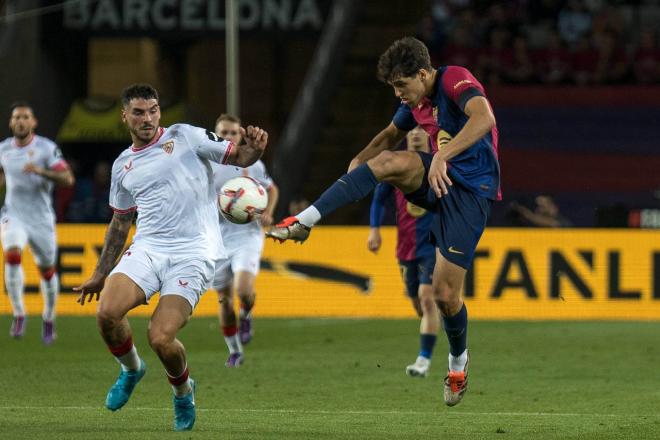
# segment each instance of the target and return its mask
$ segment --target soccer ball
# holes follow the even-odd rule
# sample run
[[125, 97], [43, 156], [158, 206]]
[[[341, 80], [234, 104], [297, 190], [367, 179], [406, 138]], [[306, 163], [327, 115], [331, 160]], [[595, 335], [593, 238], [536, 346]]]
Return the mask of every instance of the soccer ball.
[[226, 182], [222, 187], [218, 196], [218, 208], [222, 215], [230, 222], [240, 224], [245, 224], [250, 222], [259, 218], [266, 208], [268, 201], [268, 195], [264, 188], [255, 180], [249, 177], [236, 177]]

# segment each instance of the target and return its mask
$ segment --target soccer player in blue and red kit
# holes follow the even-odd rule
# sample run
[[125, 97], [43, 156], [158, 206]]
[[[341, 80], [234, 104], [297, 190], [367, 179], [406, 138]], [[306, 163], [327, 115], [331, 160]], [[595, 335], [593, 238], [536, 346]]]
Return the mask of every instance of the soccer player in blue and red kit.
[[[396, 254], [407, 294], [417, 314], [421, 318], [420, 329], [420, 349], [416, 361], [406, 367], [406, 375], [413, 377], [426, 377], [429, 372], [431, 358], [439, 328], [439, 312], [434, 299], [431, 280], [435, 263], [435, 247], [429, 239], [432, 220], [432, 213], [407, 201], [404, 194], [393, 186], [383, 182], [376, 186], [371, 206], [370, 219], [370, 231], [368, 239], [368, 249], [375, 253], [380, 249], [382, 242], [380, 231], [386, 203], [389, 198], [394, 196], [396, 204], [397, 239]], [[407, 133], [406, 140], [406, 150], [430, 153], [429, 135], [419, 126]]]
[[[444, 401], [450, 407], [460, 402], [468, 386], [467, 311], [461, 294], [466, 272], [472, 263], [478, 242], [485, 228], [493, 201], [501, 199], [499, 163], [497, 156], [498, 135], [495, 118], [483, 87], [467, 69], [457, 66], [432, 67], [428, 50], [422, 42], [410, 36], [396, 41], [381, 55], [378, 65], [378, 78], [393, 88], [401, 103], [389, 125], [377, 135], [351, 162], [348, 173], [342, 176], [309, 207], [298, 215], [285, 219], [267, 233], [276, 240], [306, 241], [312, 226], [324, 216], [344, 205], [365, 198], [379, 182], [387, 182], [401, 190], [410, 202], [433, 212], [432, 239], [436, 247], [436, 261], [432, 282], [434, 297], [440, 309], [449, 344], [449, 368], [444, 383]], [[419, 124], [432, 137], [433, 154], [405, 151], [393, 151], [406, 134]]]

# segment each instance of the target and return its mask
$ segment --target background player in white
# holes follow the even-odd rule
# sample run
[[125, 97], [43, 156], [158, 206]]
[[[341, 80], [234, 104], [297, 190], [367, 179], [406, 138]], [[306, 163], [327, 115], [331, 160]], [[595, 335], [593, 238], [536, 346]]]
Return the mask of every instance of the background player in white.
[[[225, 364], [227, 368], [237, 367], [243, 363], [242, 344], [246, 344], [252, 339], [252, 317], [251, 313], [255, 300], [254, 282], [259, 270], [264, 238], [260, 225], [271, 226], [279, 193], [278, 189], [269, 175], [262, 161], [258, 161], [246, 168], [213, 164], [215, 190], [219, 193], [223, 184], [234, 177], [248, 176], [258, 181], [268, 192], [268, 204], [259, 221], [244, 225], [234, 224], [220, 216], [221, 233], [228, 257], [220, 261], [216, 268], [213, 284], [213, 288], [218, 291], [220, 306], [220, 323], [225, 340], [229, 350], [229, 356]], [[236, 144], [240, 144], [240, 119], [232, 115], [223, 114], [216, 120], [215, 134]], [[239, 323], [237, 323], [233, 299], [232, 284], [240, 300]]]
[[21, 261], [23, 248], [29, 243], [41, 275], [40, 287], [44, 297], [42, 339], [45, 344], [51, 344], [56, 336], [54, 325], [56, 300], [59, 292], [59, 279], [55, 268], [57, 251], [55, 225], [55, 215], [52, 205], [52, 190], [54, 185], [70, 186], [74, 185], [74, 177], [56, 144], [44, 137], [35, 134], [37, 120], [29, 103], [22, 102], [12, 105], [9, 126], [13, 136], [0, 143], [0, 165], [2, 169], [0, 184], [6, 185], [5, 203], [2, 212], [0, 233], [5, 260], [4, 276], [6, 288], [12, 304], [14, 317], [9, 334], [17, 339], [23, 336], [25, 328], [24, 277]]
[[[103, 339], [121, 365], [120, 375], [106, 397], [106, 407], [114, 411], [126, 404], [135, 386], [144, 375], [146, 367], [133, 344], [131, 328], [126, 318], [128, 311], [147, 302], [159, 290], [161, 297], [149, 323], [148, 338], [150, 345], [161, 360], [174, 391], [175, 430], [191, 430], [195, 421], [194, 382], [189, 377], [184, 347], [175, 335], [187, 322], [202, 293], [210, 286], [216, 260], [225, 255], [218, 224], [219, 215], [213, 183], [210, 161], [247, 166], [255, 162], [262, 154], [267, 142], [267, 133], [257, 127], [241, 128], [246, 144], [239, 147], [217, 137], [213, 132], [184, 124], [177, 124], [165, 129], [159, 126], [160, 112], [158, 92], [150, 85], [138, 84], [126, 88], [122, 95], [122, 119], [129, 131], [134, 144], [119, 155], [113, 166], [109, 204], [115, 211], [106, 233], [104, 247], [92, 277], [74, 290], [82, 292], [78, 301], [82, 304], [95, 296], [98, 301], [97, 320]], [[131, 246], [124, 254], [116, 267], [112, 269], [122, 251], [136, 210], [138, 212], [137, 229]]]

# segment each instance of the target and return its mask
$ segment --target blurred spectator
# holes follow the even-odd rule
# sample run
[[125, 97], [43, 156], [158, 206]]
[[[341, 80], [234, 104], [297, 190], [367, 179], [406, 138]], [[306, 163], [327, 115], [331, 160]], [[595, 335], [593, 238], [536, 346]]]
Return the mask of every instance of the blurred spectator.
[[72, 222], [108, 223], [112, 216], [112, 211], [108, 204], [109, 196], [111, 167], [108, 162], [102, 161], [96, 164], [92, 178], [86, 177], [77, 179], [75, 195], [74, 199], [71, 203], [68, 212], [67, 219]]
[[496, 28], [491, 31], [489, 45], [481, 51], [478, 58], [475, 76], [486, 79], [489, 84], [496, 84], [501, 83], [504, 75], [505, 66], [510, 65], [512, 61], [512, 51], [509, 45], [509, 33], [506, 28]]
[[531, 56], [529, 52], [526, 39], [522, 35], [518, 35], [513, 40], [513, 48], [510, 61], [505, 67], [504, 75], [508, 83], [524, 83], [534, 81], [534, 68]]
[[594, 84], [613, 84], [637, 81], [648, 84], [660, 82], [657, 66], [660, 62], [655, 33], [658, 24], [642, 15], [636, 22], [650, 22], [650, 31], [643, 32], [638, 50], [632, 56], [628, 56], [635, 30], [631, 25], [633, 17], [648, 13], [645, 6], [623, 2], [609, 2], [598, 0], [554, 0], [495, 2], [460, 0], [432, 0], [430, 17], [435, 17], [421, 22], [417, 32], [422, 40], [429, 42], [434, 64], [468, 66], [485, 83], [499, 83], [506, 82], [518, 84], [540, 82], [546, 84], [574, 83], [579, 85]]
[[568, 227], [573, 226], [571, 222], [560, 214], [558, 206], [550, 196], [544, 195], [540, 195], [535, 198], [535, 206], [533, 210], [517, 202], [511, 202], [510, 207], [511, 211], [522, 221], [522, 225], [541, 227]]
[[597, 65], [598, 64], [599, 54], [591, 44], [591, 39], [584, 35], [579, 41], [572, 56], [571, 62], [573, 69], [572, 76], [575, 83], [579, 85], [584, 85], [593, 83]]
[[471, 69], [476, 63], [477, 55], [477, 51], [471, 44], [470, 37], [470, 33], [467, 27], [461, 25], [454, 31], [448, 44], [443, 52], [440, 64], [447, 65], [456, 65], [466, 67]]
[[537, 76], [543, 84], [557, 84], [566, 81], [569, 77], [571, 70], [571, 58], [569, 53], [564, 46], [559, 34], [555, 31], [549, 35], [548, 43], [546, 47], [536, 51], [534, 57], [534, 62]]
[[592, 19], [590, 12], [586, 8], [582, 1], [578, 0], [569, 0], [564, 8], [560, 11], [558, 19], [558, 29], [563, 40], [569, 44], [573, 44], [577, 42], [590, 31]]
[[602, 33], [595, 35], [595, 44], [597, 48], [598, 56], [593, 78], [595, 83], [621, 83], [627, 73], [627, 57], [624, 50], [618, 43], [617, 37], [615, 31], [607, 30]]
[[649, 83], [660, 82], [660, 49], [657, 43], [657, 36], [655, 30], [651, 29], [646, 29], [641, 33], [639, 46], [633, 56], [633, 71], [634, 77], [637, 82], [646, 84]]

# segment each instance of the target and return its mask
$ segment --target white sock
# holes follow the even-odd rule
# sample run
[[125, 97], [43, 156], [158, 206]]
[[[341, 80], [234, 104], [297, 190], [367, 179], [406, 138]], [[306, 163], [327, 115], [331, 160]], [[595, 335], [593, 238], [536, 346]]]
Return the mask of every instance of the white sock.
[[224, 336], [225, 341], [230, 353], [230, 354], [237, 353], [242, 353], [242, 346], [240, 340], [238, 336], [238, 333], [235, 334], [231, 336]]
[[[183, 372], [180, 376], [176, 377], [171, 376], [169, 372], [166, 372], [174, 393], [176, 397], [181, 397], [191, 392], [192, 390], [192, 385], [190, 381], [188, 368], [186, 364]], [[181, 377], [185, 377], [185, 381], [180, 384], [176, 385], [172, 382], [179, 378], [183, 378]]]
[[181, 397], [191, 392], [192, 391], [192, 387], [189, 379], [188, 378], [185, 382], [179, 385], [171, 385], [175, 395], [178, 397]]
[[24, 281], [24, 275], [22, 267], [20, 264], [14, 265], [5, 263], [5, 271], [4, 275], [5, 279], [5, 283], [8, 295], [12, 304], [14, 316], [25, 316], [25, 308], [23, 299]]
[[321, 220], [322, 217], [320, 213], [314, 206], [315, 205], [310, 205], [310, 206], [295, 216], [301, 224], [306, 225], [304, 226], [310, 227], [314, 226], [317, 222]]
[[48, 321], [50, 322], [54, 321], [55, 315], [55, 306], [58, 294], [59, 294], [59, 278], [57, 273], [55, 273], [50, 280], [41, 279], [40, 286], [44, 301], [44, 305], [42, 317], [44, 321]]
[[136, 347], [133, 345], [130, 351], [122, 356], [116, 357], [117, 361], [121, 364], [122, 369], [125, 371], [134, 371], [139, 369], [141, 364], [140, 358], [139, 358]]
[[449, 369], [452, 371], [464, 371], [465, 367], [467, 363], [468, 359], [467, 348], [462, 354], [458, 356], [454, 356], [450, 353], [448, 357], [449, 363]]

